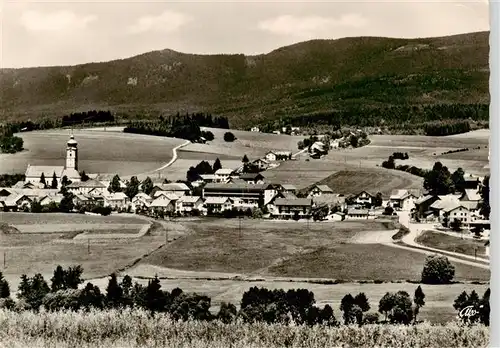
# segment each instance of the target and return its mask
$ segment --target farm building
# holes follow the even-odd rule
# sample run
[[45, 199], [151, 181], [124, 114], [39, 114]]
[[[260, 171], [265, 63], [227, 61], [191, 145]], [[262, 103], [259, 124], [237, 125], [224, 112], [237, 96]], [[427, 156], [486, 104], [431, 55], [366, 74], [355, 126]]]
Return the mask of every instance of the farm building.
[[294, 185], [288, 184], [283, 184], [282, 187], [282, 192], [289, 193], [291, 193], [295, 195], [297, 193], [297, 189]]
[[56, 204], [60, 204], [62, 199], [65, 197], [61, 194], [57, 194], [55, 195], [48, 195], [39, 200], [39, 202], [42, 206], [46, 206], [52, 203]]
[[433, 213], [430, 210], [430, 206], [435, 202], [440, 199], [437, 195], [426, 195], [414, 201], [415, 209], [415, 214], [417, 218], [422, 219], [420, 218], [425, 218]]
[[308, 196], [309, 198], [316, 197], [323, 195], [325, 195], [334, 194], [333, 190], [327, 185], [314, 185], [313, 187], [309, 189], [308, 194]]
[[155, 213], [161, 212], [169, 214], [173, 214], [174, 213], [176, 209], [175, 202], [172, 200], [163, 195], [160, 195], [159, 197], [152, 201], [150, 205], [149, 206], [149, 210], [152, 212], [157, 212]]
[[360, 205], [373, 205], [375, 204], [376, 196], [373, 194], [369, 192], [365, 191], [361, 191], [361, 192], [355, 195], [351, 196], [351, 199], [353, 203]]
[[325, 195], [313, 196], [312, 198], [313, 202], [313, 206], [316, 207], [326, 206], [329, 208], [329, 212], [332, 208], [337, 207], [342, 211], [344, 211], [347, 207], [346, 201], [344, 196], [337, 194], [327, 194]]
[[444, 219], [446, 219], [446, 226], [449, 227], [454, 220], [458, 220], [459, 221], [464, 225], [468, 225], [470, 221], [470, 214], [469, 209], [468, 209], [462, 205], [457, 206], [444, 209], [443, 210], [443, 220], [440, 222], [444, 222]]
[[133, 211], [137, 211], [138, 209], [142, 209], [149, 208], [149, 207], [153, 200], [150, 196], [142, 192], [140, 192], [132, 198], [131, 202], [131, 206]]
[[122, 192], [116, 192], [114, 193], [108, 194], [103, 197], [104, 199], [104, 205], [107, 206], [111, 207], [114, 209], [126, 208], [128, 204], [130, 201], [129, 197], [124, 193]]
[[481, 200], [481, 196], [478, 191], [479, 190], [471, 189], [465, 189], [463, 194], [462, 195], [459, 199], [462, 201], [474, 201], [478, 202]]
[[5, 212], [6, 211], [15, 211], [19, 210], [30, 209], [33, 199], [24, 194], [17, 194], [7, 197], [1, 197], [4, 198], [0, 201]]
[[272, 203], [268, 204], [268, 208], [272, 218], [290, 219], [299, 218], [308, 218], [311, 216], [312, 204], [312, 200], [309, 198], [299, 198], [295, 199], [277, 198]]
[[347, 213], [345, 218], [351, 220], [370, 219], [374, 219], [376, 216], [366, 209], [349, 209]]

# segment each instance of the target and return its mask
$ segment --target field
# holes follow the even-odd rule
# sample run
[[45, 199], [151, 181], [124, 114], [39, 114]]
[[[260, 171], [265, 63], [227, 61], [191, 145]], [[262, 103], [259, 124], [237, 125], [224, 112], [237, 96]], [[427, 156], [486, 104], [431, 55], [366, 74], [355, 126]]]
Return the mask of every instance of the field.
[[119, 215], [99, 216], [95, 215], [75, 214], [53, 213], [34, 214], [17, 212], [13, 213], [0, 212], [0, 220], [1, 222], [13, 225], [27, 225], [34, 224], [32, 225], [57, 224], [140, 224], [140, 223], [144, 224], [144, 220], [138, 217]]
[[[177, 139], [133, 134], [123, 134], [112, 131], [104, 132], [81, 130], [74, 130], [74, 134], [79, 146], [79, 170], [83, 170], [87, 173], [117, 173], [121, 175], [132, 175], [153, 170], [167, 163], [172, 157], [172, 148], [185, 142], [181, 139]], [[47, 131], [28, 132], [19, 134], [24, 140], [25, 151], [14, 154], [0, 154], [0, 173], [24, 173], [28, 164], [35, 165], [46, 165], [63, 166], [65, 162], [66, 143], [69, 137], [70, 130], [51, 130]]]
[[[173, 243], [143, 259], [140, 264], [148, 264], [178, 270], [215, 273], [230, 273], [235, 275], [256, 276], [339, 279], [344, 281], [371, 280], [418, 280], [425, 260], [425, 255], [380, 244], [384, 242], [395, 232], [391, 222], [369, 221], [324, 222], [319, 223], [242, 220], [207, 220], [202, 223], [183, 223], [188, 232]], [[489, 271], [462, 264], [456, 264], [456, 280], [489, 280]], [[386, 240], [382, 240], [379, 235], [386, 235]]]
[[425, 246], [444, 250], [448, 251], [461, 253], [473, 256], [476, 254], [477, 256], [484, 257], [485, 250], [484, 241], [477, 240], [471, 239], [462, 239], [459, 237], [454, 237], [447, 234], [431, 231], [425, 231], [417, 238], [417, 242]]
[[487, 346], [489, 342], [489, 328], [482, 326], [465, 327], [456, 323], [450, 323], [445, 326], [432, 326], [426, 323], [415, 326], [391, 325], [370, 325], [362, 327], [351, 326], [325, 327], [284, 326], [276, 324], [269, 325], [236, 323], [227, 325], [219, 322], [184, 322], [171, 320], [168, 316], [160, 314], [153, 317], [143, 310], [125, 311], [110, 311], [83, 313], [61, 312], [36, 314], [27, 312], [18, 313], [0, 310], [0, 342], [12, 348], [28, 347], [39, 348], [48, 346], [66, 348], [74, 347], [117, 348], [141, 347], [190, 348], [248, 347], [263, 348], [291, 347], [295, 348], [338, 347], [388, 347], [395, 346], [403, 348], [416, 347], [480, 347]]

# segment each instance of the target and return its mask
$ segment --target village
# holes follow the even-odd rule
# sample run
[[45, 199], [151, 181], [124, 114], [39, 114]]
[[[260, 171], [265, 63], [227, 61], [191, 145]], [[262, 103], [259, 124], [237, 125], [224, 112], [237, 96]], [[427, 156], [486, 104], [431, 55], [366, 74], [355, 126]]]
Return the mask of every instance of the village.
[[[0, 187], [0, 205], [4, 211], [35, 212], [49, 212], [60, 211], [59, 207], [63, 202], [70, 212], [92, 214], [101, 212], [98, 208], [106, 208], [108, 213], [134, 213], [162, 219], [186, 216], [218, 216], [224, 218], [240, 216], [281, 220], [296, 220], [333, 221], [398, 218], [397, 214], [405, 213], [412, 222], [434, 224], [440, 229], [458, 231], [473, 231], [476, 237], [481, 237], [481, 232], [490, 230], [489, 221], [484, 219], [480, 213], [481, 199], [480, 191], [482, 183], [481, 178], [470, 175], [464, 176], [464, 191], [458, 194], [438, 195], [428, 194], [423, 190], [402, 189], [394, 191], [390, 197], [383, 197], [380, 193], [363, 191], [350, 195], [343, 195], [335, 192], [335, 187], [317, 184], [301, 190], [292, 185], [267, 181], [264, 174], [267, 169], [278, 166], [280, 162], [294, 160], [294, 155], [288, 151], [271, 151], [264, 157], [251, 162], [252, 167], [258, 169], [251, 172], [244, 172], [250, 163], [244, 163], [236, 169], [219, 168], [212, 174], [200, 174], [196, 180], [172, 183], [163, 181], [155, 182], [149, 177], [139, 182], [135, 177], [130, 180], [121, 180], [117, 175], [80, 174], [78, 170], [78, 145], [72, 134], [67, 144], [65, 166], [38, 166], [28, 165], [24, 181], [20, 181], [11, 187]], [[315, 142], [310, 148], [316, 149], [324, 147]], [[135, 189], [127, 190], [132, 185], [136, 185]]]

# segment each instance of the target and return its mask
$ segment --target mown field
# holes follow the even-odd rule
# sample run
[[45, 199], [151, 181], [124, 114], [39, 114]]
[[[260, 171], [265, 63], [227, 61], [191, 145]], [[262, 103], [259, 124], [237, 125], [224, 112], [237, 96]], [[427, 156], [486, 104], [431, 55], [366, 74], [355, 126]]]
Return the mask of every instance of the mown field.
[[[338, 279], [343, 281], [372, 280], [392, 281], [397, 280], [419, 280], [426, 255], [381, 244], [378, 235], [383, 234], [390, 235], [395, 228], [391, 222], [369, 221], [324, 222], [320, 223], [241, 220], [215, 220], [199, 222], [182, 223], [190, 231], [164, 248], [143, 259], [140, 263], [186, 271], [225, 273], [259, 276]], [[489, 271], [457, 263], [455, 279], [460, 280], [489, 280]]]
[[144, 220], [138, 217], [119, 215], [100, 216], [94, 215], [55, 213], [49, 213], [37, 214], [17, 212], [0, 212], [0, 221], [12, 225], [29, 225], [31, 224], [36, 225], [53, 224], [51, 225], [60, 224], [144, 224]]
[[86, 313], [62, 312], [36, 314], [28, 312], [18, 313], [0, 310], [0, 342], [9, 347], [59, 347], [63, 348], [78, 347], [120, 348], [137, 347], [214, 348], [225, 347], [243, 348], [252, 347], [258, 348], [299, 347], [303, 348], [330, 347], [390, 347], [395, 346], [403, 348], [416, 347], [480, 347], [487, 346], [489, 342], [489, 328], [484, 326], [465, 327], [456, 323], [450, 323], [445, 326], [432, 326], [426, 323], [415, 326], [391, 325], [381, 325], [326, 327], [285, 326], [276, 324], [223, 324], [219, 322], [185, 322], [171, 320], [168, 316], [161, 314], [153, 316], [143, 310], [94, 312]]
[[[89, 173], [117, 173], [121, 175], [131, 175], [153, 170], [167, 163], [172, 157], [172, 148], [185, 142], [181, 139], [177, 139], [133, 134], [122, 134], [115, 132], [106, 132], [75, 130], [74, 134], [79, 146], [79, 170], [83, 170]], [[51, 130], [47, 131], [28, 132], [19, 134], [24, 140], [25, 151], [14, 154], [0, 154], [0, 173], [24, 173], [28, 164], [35, 165], [42, 165], [65, 166], [66, 144], [69, 137], [70, 130]]]
[[433, 231], [425, 231], [419, 235], [416, 241], [422, 245], [448, 251], [461, 253], [473, 256], [476, 255], [480, 257], [485, 257], [485, 240], [477, 240], [468, 238], [464, 239], [446, 234]]

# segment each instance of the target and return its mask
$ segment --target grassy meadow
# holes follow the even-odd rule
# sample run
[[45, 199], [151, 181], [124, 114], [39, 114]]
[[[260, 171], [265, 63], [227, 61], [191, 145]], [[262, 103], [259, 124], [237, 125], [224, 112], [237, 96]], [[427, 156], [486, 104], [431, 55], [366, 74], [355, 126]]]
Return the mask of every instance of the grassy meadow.
[[152, 317], [147, 312], [140, 310], [110, 311], [83, 313], [61, 312], [35, 314], [28, 312], [18, 313], [0, 310], [0, 342], [7, 347], [75, 347], [123, 348], [132, 347], [194, 347], [218, 348], [222, 347], [249, 348], [299, 347], [303, 348], [328, 347], [398, 347], [402, 348], [417, 347], [478, 347], [487, 346], [489, 341], [489, 328], [479, 325], [468, 327], [455, 323], [434, 326], [426, 322], [415, 326], [393, 325], [379, 325], [327, 327], [284, 326], [277, 324], [246, 324], [242, 323], [226, 324], [219, 322], [181, 322], [170, 319], [167, 315], [159, 314]]
[[458, 232], [456, 237], [443, 233], [432, 231], [425, 231], [415, 240], [422, 245], [452, 252], [462, 253], [467, 255], [474, 256], [476, 251], [478, 257], [485, 257], [485, 240], [477, 240], [468, 238], [464, 239], [461, 239]]

